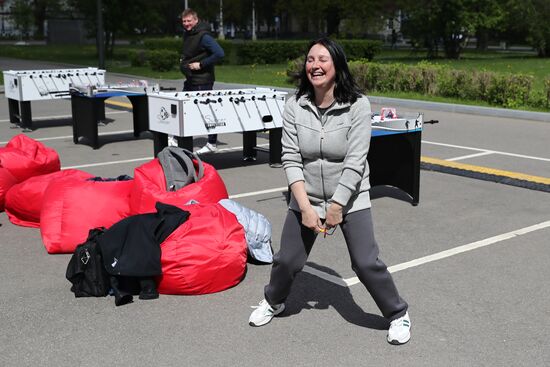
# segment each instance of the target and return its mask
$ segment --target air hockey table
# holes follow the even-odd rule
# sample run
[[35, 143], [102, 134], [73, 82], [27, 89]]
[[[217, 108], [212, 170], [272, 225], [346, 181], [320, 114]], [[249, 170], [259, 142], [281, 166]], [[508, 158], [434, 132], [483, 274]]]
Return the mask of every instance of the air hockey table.
[[372, 129], [370, 147], [367, 159], [370, 170], [370, 180], [371, 186], [392, 186], [400, 189], [409, 195], [413, 206], [418, 205], [419, 201], [421, 145], [423, 114], [405, 115], [401, 117], [380, 120], [379, 116], [374, 115], [371, 120]]
[[105, 102], [107, 99], [115, 97], [127, 97], [132, 104], [133, 120], [133, 131], [134, 137], [139, 137], [141, 133], [149, 130], [148, 113], [147, 92], [151, 90], [158, 90], [158, 85], [152, 86], [148, 86], [145, 81], [143, 84], [135, 84], [108, 86], [77, 86], [71, 87], [70, 93], [71, 97], [71, 105], [73, 121], [73, 142], [76, 144], [83, 144], [88, 145], [95, 149], [99, 148], [98, 126], [104, 118]]

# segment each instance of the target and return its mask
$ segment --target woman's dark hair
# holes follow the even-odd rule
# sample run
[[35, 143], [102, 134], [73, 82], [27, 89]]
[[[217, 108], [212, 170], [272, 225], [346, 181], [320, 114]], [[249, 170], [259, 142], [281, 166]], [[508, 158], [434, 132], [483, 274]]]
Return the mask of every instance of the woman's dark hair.
[[296, 95], [298, 98], [305, 94], [311, 102], [315, 100], [313, 87], [307, 76], [306, 70], [307, 56], [311, 48], [317, 44], [324, 46], [330, 53], [334, 66], [336, 75], [334, 93], [335, 100], [339, 103], [354, 103], [360, 95], [361, 91], [350, 72], [345, 54], [343, 49], [338, 43], [328, 38], [324, 37], [313, 41], [308, 45], [303, 66], [299, 76], [300, 81]]

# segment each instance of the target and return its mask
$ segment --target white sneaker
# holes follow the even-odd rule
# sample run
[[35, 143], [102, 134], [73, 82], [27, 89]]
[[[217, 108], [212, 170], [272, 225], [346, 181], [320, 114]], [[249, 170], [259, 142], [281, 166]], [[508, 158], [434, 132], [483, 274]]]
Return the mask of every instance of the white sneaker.
[[195, 153], [200, 154], [212, 153], [217, 151], [217, 148], [215, 144], [207, 143], [206, 145], [201, 148]]
[[410, 339], [411, 335], [410, 332], [411, 324], [410, 317], [407, 311], [405, 315], [395, 320], [391, 321], [390, 326], [388, 331], [387, 340], [390, 344], [398, 345], [407, 343]]
[[168, 146], [177, 147], [178, 145], [178, 143], [176, 137], [172, 135], [168, 135], [168, 140], [167, 144]]
[[254, 310], [250, 316], [249, 321], [249, 325], [258, 327], [266, 324], [270, 322], [273, 318], [273, 317], [278, 315], [284, 311], [285, 307], [284, 303], [277, 305], [271, 306], [264, 298], [259, 304], [259, 306]]

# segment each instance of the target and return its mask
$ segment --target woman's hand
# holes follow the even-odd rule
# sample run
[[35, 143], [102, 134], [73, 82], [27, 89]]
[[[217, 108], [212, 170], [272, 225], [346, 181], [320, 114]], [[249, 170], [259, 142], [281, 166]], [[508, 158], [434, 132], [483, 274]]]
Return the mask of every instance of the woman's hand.
[[342, 207], [340, 204], [336, 203], [331, 203], [327, 211], [325, 225], [327, 229], [333, 228], [339, 224], [343, 221]]
[[316, 212], [313, 208], [314, 207], [309, 206], [309, 208], [305, 208], [307, 209], [301, 211], [302, 219], [302, 224], [306, 227], [312, 230], [317, 233], [321, 230], [324, 230], [325, 228]]

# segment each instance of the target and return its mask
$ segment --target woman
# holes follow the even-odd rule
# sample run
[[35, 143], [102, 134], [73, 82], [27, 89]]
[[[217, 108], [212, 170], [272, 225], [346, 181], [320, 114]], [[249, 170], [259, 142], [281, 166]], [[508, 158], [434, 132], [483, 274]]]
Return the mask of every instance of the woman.
[[301, 74], [299, 87], [295, 96], [289, 98], [285, 106], [282, 138], [283, 150], [282, 161], [291, 191], [291, 200], [282, 233], [280, 250], [275, 257], [269, 284], [264, 289], [265, 298], [251, 315], [249, 321], [250, 326], [263, 326], [285, 310], [284, 303], [289, 294], [295, 275], [303, 269], [316, 237], [320, 233], [326, 234], [340, 225], [351, 257], [352, 267], [373, 298], [383, 314], [391, 322], [386, 340], [393, 344], [404, 344], [410, 339], [410, 322], [407, 303], [400, 297], [386, 266], [378, 257], [379, 250], [374, 237], [371, 213], [369, 173], [367, 158], [371, 134], [371, 110], [369, 101], [360, 91], [350, 74], [345, 55], [340, 45], [326, 38], [311, 42]]

